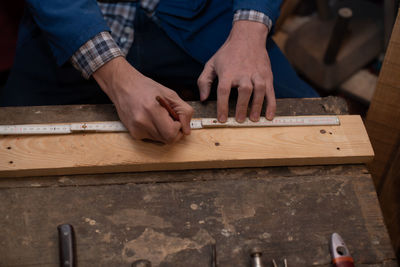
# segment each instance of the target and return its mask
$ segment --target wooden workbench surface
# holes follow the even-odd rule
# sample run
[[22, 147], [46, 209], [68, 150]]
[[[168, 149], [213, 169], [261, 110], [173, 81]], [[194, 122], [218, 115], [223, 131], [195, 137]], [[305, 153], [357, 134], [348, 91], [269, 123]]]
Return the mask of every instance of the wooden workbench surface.
[[[0, 179], [0, 266], [58, 266], [58, 253], [57, 224], [70, 223], [75, 227], [77, 246], [78, 266], [130, 266], [135, 261], [141, 259], [150, 260], [154, 266], [210, 266], [211, 249], [210, 244], [216, 242], [218, 266], [248, 266], [248, 250], [256, 245], [264, 251], [263, 260], [268, 267], [272, 258], [280, 261], [286, 257], [289, 266], [330, 266], [330, 257], [328, 243], [331, 233], [339, 232], [345, 240], [358, 266], [397, 266], [383, 221], [370, 175], [363, 165], [337, 165], [328, 166], [253, 168], [89, 175], [4, 179]], [[0, 108], [0, 124], [8, 124], [116, 120], [115, 112], [110, 105], [95, 106], [70, 106]], [[278, 100], [278, 115], [333, 114], [343, 114], [347, 112], [345, 103], [338, 98]], [[205, 106], [193, 102], [197, 116], [214, 116], [215, 102]]]

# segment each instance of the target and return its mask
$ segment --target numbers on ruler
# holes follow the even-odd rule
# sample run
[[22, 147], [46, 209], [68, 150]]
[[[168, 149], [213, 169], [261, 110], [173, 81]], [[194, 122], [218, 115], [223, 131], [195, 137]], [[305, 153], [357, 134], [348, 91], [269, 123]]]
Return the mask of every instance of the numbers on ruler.
[[[240, 123], [236, 122], [235, 118], [228, 118], [227, 123], [221, 123], [217, 120], [213, 118], [193, 119], [190, 123], [191, 129], [198, 129], [210, 127], [252, 127], [275, 126], [301, 126], [334, 125], [339, 125], [340, 123], [338, 117], [334, 116], [316, 116], [314, 117], [300, 116], [298, 117], [277, 117], [270, 121], [263, 117], [259, 122], [253, 122], [247, 119], [244, 123]], [[66, 124], [48, 125], [0, 125], [0, 134], [10, 135], [15, 134], [65, 134], [73, 132], [86, 131], [109, 132], [125, 132], [127, 130], [121, 122], [117, 121], [110, 121], [106, 122], [91, 122]]]

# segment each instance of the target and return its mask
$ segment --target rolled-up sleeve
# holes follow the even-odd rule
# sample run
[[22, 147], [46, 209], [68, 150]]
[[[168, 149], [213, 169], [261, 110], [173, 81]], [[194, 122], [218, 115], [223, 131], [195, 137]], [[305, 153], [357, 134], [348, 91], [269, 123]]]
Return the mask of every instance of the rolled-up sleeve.
[[237, 11], [241, 10], [256, 11], [265, 14], [271, 21], [271, 25], [273, 25], [276, 21], [278, 17], [280, 12], [280, 8], [282, 1], [283, 0], [234, 0], [234, 4], [233, 7], [235, 15]]
[[116, 43], [111, 36], [110, 32], [101, 32], [81, 46], [73, 55], [71, 58], [71, 62], [76, 69], [80, 71], [83, 77], [87, 79], [99, 68], [112, 59], [120, 56], [124, 56], [122, 52]]
[[272, 27], [272, 20], [265, 14], [264, 13], [253, 10], [237, 10], [234, 15], [233, 21], [246, 20], [253, 21], [265, 24], [268, 28], [270, 31]]

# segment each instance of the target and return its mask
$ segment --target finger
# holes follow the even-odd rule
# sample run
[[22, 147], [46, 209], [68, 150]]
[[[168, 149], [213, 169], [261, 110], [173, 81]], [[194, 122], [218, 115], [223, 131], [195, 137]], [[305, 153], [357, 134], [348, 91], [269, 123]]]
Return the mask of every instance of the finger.
[[185, 135], [189, 135], [191, 133], [191, 129], [190, 125], [192, 114], [189, 115], [185, 114], [179, 114], [180, 122], [181, 122], [182, 132]]
[[267, 84], [266, 95], [267, 104], [266, 109], [266, 117], [268, 120], [272, 120], [274, 118], [276, 110], [276, 101], [274, 89], [272, 82], [271, 80], [271, 82], [268, 86]]
[[248, 78], [242, 78], [239, 82], [238, 93], [238, 97], [236, 107], [236, 113], [235, 117], [238, 122], [243, 122], [246, 118], [247, 114], [247, 110], [249, 102], [253, 89], [253, 85], [250, 79]]
[[179, 97], [175, 92], [171, 92], [167, 97], [165, 97], [172, 109], [178, 114], [180, 123], [181, 123], [182, 129], [183, 134], [188, 135], [190, 134], [191, 130], [190, 126], [190, 122], [194, 112], [193, 108]]
[[180, 140], [184, 137], [184, 134], [180, 131], [179, 131], [177, 136], [176, 137], [171, 143], [172, 144], [178, 142]]
[[173, 143], [175, 140], [179, 140], [181, 138], [182, 134], [180, 131], [181, 127], [181, 123], [172, 119], [166, 109], [165, 109], [161, 107], [157, 109], [157, 111], [152, 118], [152, 120], [156, 128], [162, 142], [169, 144]]
[[136, 140], [141, 140], [146, 138], [159, 141], [160, 139], [156, 129], [152, 123], [152, 122], [148, 120], [149, 119], [144, 117], [146, 116], [139, 116], [138, 117], [137, 112], [135, 117], [127, 117], [126, 118], [125, 113], [121, 112], [121, 111], [117, 105], [117, 111], [119, 115], [121, 120], [126, 128], [127, 128], [132, 138]]
[[199, 88], [200, 98], [201, 101], [205, 101], [208, 97], [210, 93], [211, 87], [213, 82], [216, 77], [216, 74], [214, 70], [213, 66], [210, 62], [210, 61], [206, 64], [205, 64], [204, 68], [201, 74], [198, 79], [197, 83]]
[[253, 122], [259, 121], [260, 116], [264, 99], [266, 94], [266, 85], [265, 80], [260, 77], [261, 76], [257, 76], [253, 78], [253, 83], [254, 89], [253, 94], [252, 105], [250, 115], [250, 120], [255, 121]]
[[229, 106], [229, 97], [231, 89], [231, 80], [226, 78], [222, 76], [219, 81], [218, 83], [217, 94], [217, 112], [218, 120], [221, 122], [226, 122], [228, 116]]
[[140, 123], [136, 123], [130, 127], [128, 127], [129, 132], [133, 139], [137, 140], [150, 139], [156, 141], [161, 141], [161, 137], [158, 133], [158, 132], [154, 126], [150, 124], [146, 125]]
[[137, 131], [134, 127], [132, 128], [133, 127], [128, 127], [129, 132], [131, 136], [134, 140], [141, 140], [146, 138], [150, 138], [149, 137], [144, 131]]

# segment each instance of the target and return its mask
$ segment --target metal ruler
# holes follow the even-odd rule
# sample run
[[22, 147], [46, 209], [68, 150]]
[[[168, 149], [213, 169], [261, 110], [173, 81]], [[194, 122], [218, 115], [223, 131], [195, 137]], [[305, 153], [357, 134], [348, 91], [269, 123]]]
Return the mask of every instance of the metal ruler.
[[[12, 125], [0, 125], [0, 135], [26, 135], [67, 134], [79, 132], [127, 132], [127, 130], [123, 124], [119, 121], [107, 121], [105, 122], [87, 122], [75, 123], [53, 124], [34, 124]], [[253, 122], [248, 119], [241, 123], [237, 122], [235, 118], [229, 117], [226, 123], [220, 123], [217, 119], [213, 118], [192, 119], [190, 123], [191, 129], [215, 128], [230, 127], [260, 127], [283, 126], [311, 126], [334, 125], [341, 125], [338, 116], [283, 116], [279, 117], [275, 117], [271, 122], [262, 116], [258, 122]]]

